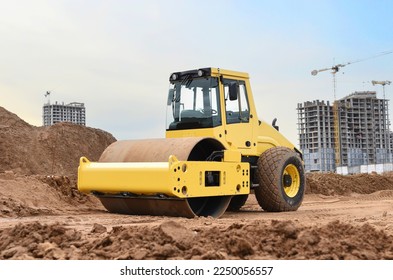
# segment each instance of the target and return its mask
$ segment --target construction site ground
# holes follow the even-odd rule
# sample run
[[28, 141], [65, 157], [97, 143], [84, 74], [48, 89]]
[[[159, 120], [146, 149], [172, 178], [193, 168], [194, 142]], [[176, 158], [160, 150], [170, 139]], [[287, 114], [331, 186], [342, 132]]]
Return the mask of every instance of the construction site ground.
[[374, 259], [393, 259], [393, 174], [363, 174], [344, 176], [333, 174], [307, 174], [306, 194], [302, 205], [296, 212], [270, 213], [262, 211], [252, 193], [245, 206], [238, 212], [227, 212], [220, 218], [201, 217], [190, 219], [185, 218], [150, 216], [132, 216], [108, 213], [95, 197], [78, 192], [76, 185], [76, 173], [79, 157], [83, 155], [95, 161], [106, 147], [115, 140], [111, 134], [101, 130], [63, 123], [48, 127], [33, 127], [0, 106], [0, 259], [88, 259], [92, 260], [107, 259], [226, 259]]

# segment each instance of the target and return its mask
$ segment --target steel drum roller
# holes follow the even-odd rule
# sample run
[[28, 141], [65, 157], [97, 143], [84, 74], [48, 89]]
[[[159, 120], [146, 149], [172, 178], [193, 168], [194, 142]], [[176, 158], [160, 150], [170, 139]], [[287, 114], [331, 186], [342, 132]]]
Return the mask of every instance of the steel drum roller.
[[[98, 162], [167, 162], [170, 155], [175, 155], [179, 160], [188, 161], [204, 161], [215, 151], [219, 151], [224, 149], [221, 143], [214, 139], [210, 138], [201, 138], [192, 137], [188, 138], [174, 138], [118, 141], [112, 144], [104, 151]], [[156, 196], [156, 197], [137, 196], [103, 195], [97, 195], [97, 196], [106, 209], [111, 212], [117, 213], [137, 215], [153, 215], [178, 216], [191, 218], [197, 216], [206, 216], [219, 217], [225, 212], [231, 200], [232, 196], [222, 196], [190, 198], [182, 199]]]

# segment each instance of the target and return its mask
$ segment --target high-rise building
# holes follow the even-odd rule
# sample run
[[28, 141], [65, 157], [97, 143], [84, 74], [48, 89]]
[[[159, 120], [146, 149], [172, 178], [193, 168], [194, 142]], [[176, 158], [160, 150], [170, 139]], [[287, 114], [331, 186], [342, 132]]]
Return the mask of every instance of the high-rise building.
[[333, 111], [333, 107], [328, 102], [316, 100], [311, 102], [309, 101], [303, 103], [299, 103], [297, 107], [298, 115], [298, 125], [299, 145], [304, 157], [306, 171], [319, 171], [326, 172], [335, 170], [334, 132]]
[[375, 91], [363, 91], [361, 92], [356, 92], [335, 102], [334, 106], [334, 110], [337, 114], [335, 126], [337, 130], [336, 143], [336, 164], [339, 166], [352, 166], [372, 164], [378, 164], [390, 162], [390, 137], [389, 128], [390, 124], [388, 116], [388, 100], [384, 99], [377, 99]]
[[375, 91], [363, 91], [354, 93], [334, 102], [333, 107], [327, 102], [317, 100], [312, 102], [308, 101], [303, 103], [299, 103], [297, 107], [298, 115], [298, 124], [299, 144], [304, 156], [305, 165], [306, 171], [334, 171], [338, 167], [346, 166], [349, 167], [374, 164], [382, 164], [392, 162], [392, 151], [390, 125], [388, 113], [388, 100], [384, 99], [377, 99]]
[[43, 105], [43, 126], [49, 126], [61, 122], [69, 122], [82, 125], [86, 125], [86, 112], [85, 108], [84, 103], [74, 102], [67, 104], [58, 104], [56, 101], [55, 104], [50, 104], [49, 102]]

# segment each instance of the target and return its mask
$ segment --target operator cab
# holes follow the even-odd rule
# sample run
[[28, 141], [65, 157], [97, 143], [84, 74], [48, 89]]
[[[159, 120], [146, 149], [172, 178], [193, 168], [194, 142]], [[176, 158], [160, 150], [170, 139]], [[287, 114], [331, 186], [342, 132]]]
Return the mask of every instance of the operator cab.
[[[249, 122], [250, 116], [245, 83], [241, 80], [235, 80], [223, 78], [211, 77], [211, 68], [205, 68], [196, 70], [174, 73], [170, 77], [170, 85], [167, 103], [167, 130], [182, 130], [187, 129], [210, 128], [222, 125], [224, 120], [227, 124], [232, 124]], [[224, 94], [224, 109], [220, 104], [220, 80]], [[225, 120], [221, 116], [224, 111]]]
[[211, 77], [207, 70], [194, 70], [185, 72], [177, 73], [172, 74], [170, 78], [170, 85], [167, 106], [167, 130], [195, 129], [200, 128], [210, 128], [221, 125], [221, 114], [219, 90], [219, 83], [218, 78]]

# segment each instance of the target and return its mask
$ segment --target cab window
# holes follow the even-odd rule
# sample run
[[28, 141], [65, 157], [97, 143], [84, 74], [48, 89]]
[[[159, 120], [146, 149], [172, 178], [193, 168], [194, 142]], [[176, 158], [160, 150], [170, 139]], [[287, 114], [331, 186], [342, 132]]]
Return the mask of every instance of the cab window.
[[[249, 107], [245, 83], [244, 81], [233, 80], [229, 79], [223, 79], [224, 90], [225, 96], [225, 106], [226, 120], [227, 124], [229, 124], [249, 122], [249, 118], [250, 114], [249, 111]], [[232, 92], [237, 87], [236, 94], [232, 93], [230, 97], [230, 87]]]
[[171, 83], [168, 96], [167, 121], [167, 130], [191, 129], [202, 128], [209, 128], [221, 125], [221, 119], [220, 98], [218, 78], [208, 77], [209, 78], [189, 78], [173, 82]]

